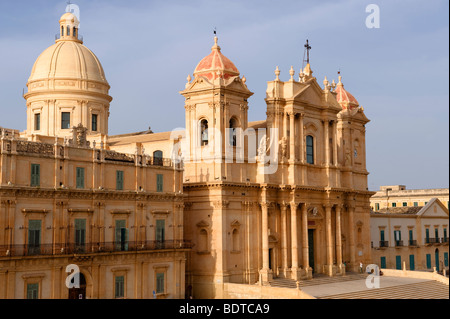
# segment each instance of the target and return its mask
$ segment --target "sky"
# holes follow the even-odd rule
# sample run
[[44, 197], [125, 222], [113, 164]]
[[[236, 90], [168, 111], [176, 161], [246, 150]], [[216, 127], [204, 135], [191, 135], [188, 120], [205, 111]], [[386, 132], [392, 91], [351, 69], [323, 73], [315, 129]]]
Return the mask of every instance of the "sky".
[[[357, 98], [370, 122], [366, 127], [366, 147], [369, 190], [376, 191], [382, 185], [406, 185], [408, 189], [449, 188], [449, 2], [445, 0], [418, 1], [414, 0], [334, 0], [330, 1], [278, 0], [226, 0], [155, 1], [133, 0], [72, 0], [80, 9], [80, 31], [85, 45], [93, 51], [100, 60], [111, 88], [110, 94], [114, 99], [110, 107], [109, 134], [113, 135], [148, 130], [162, 132], [185, 126], [184, 98], [179, 93], [201, 59], [210, 53], [216, 27], [222, 53], [230, 59], [247, 79], [246, 84], [254, 94], [249, 100], [249, 122], [266, 119], [265, 93], [268, 81], [274, 80], [276, 66], [281, 70], [280, 80], [288, 81], [289, 70], [292, 65], [297, 75], [302, 65], [306, 38], [311, 45], [310, 60], [313, 73], [321, 87], [324, 77], [337, 80], [340, 70], [345, 88]], [[36, 58], [48, 47], [52, 45], [59, 30], [59, 19], [66, 9], [66, 1], [46, 0], [0, 1], [0, 126], [22, 130], [26, 130], [26, 104], [22, 94]], [[365, 12], [370, 3], [379, 7], [379, 28], [367, 28], [366, 21], [373, 11]]]

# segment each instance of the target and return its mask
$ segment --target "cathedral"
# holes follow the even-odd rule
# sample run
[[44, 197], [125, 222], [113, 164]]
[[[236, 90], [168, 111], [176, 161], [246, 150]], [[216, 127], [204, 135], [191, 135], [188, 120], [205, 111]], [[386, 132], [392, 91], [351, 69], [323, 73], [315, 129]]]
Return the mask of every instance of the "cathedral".
[[[108, 120], [112, 98], [109, 94], [110, 87], [99, 59], [86, 47], [78, 33], [78, 18], [70, 12], [60, 18], [60, 34], [56, 42], [39, 56], [32, 69], [24, 96], [27, 107], [27, 128], [23, 132], [2, 128], [0, 145], [0, 298], [224, 298], [224, 283], [251, 284], [269, 282], [275, 278], [307, 280], [318, 274], [341, 276], [371, 262], [370, 215], [370, 197], [367, 182], [365, 135], [368, 120], [355, 97], [345, 89], [340, 75], [337, 82], [324, 79], [322, 88], [314, 76], [309, 60], [297, 75], [292, 67], [287, 82], [280, 79], [281, 71], [276, 67], [274, 80], [268, 82], [266, 92], [267, 118], [254, 122], [247, 121], [252, 93], [234, 63], [223, 54], [216, 35], [210, 52], [197, 64], [180, 94], [184, 97], [185, 128], [161, 133], [151, 131], [112, 136], [108, 134]], [[79, 268], [79, 286], [67, 281], [69, 265]]]

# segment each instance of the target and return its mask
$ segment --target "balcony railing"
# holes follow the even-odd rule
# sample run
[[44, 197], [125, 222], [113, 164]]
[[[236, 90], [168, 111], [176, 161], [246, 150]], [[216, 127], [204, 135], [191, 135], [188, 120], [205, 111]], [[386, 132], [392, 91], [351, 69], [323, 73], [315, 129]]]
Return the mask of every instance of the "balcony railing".
[[446, 237], [442, 237], [441, 240], [442, 245], [443, 244], [447, 244], [448, 246], [448, 238]]
[[379, 243], [379, 247], [382, 248], [390, 247], [389, 246], [389, 242], [387, 241], [380, 241]]
[[424, 241], [425, 244], [439, 244], [441, 243], [440, 238], [425, 238]]
[[70, 244], [51, 244], [29, 245], [6, 245], [0, 246], [0, 258], [5, 257], [41, 256], [64, 255], [92, 254], [101, 253], [130, 252], [185, 249], [189, 249], [193, 247], [192, 241], [182, 240], [168, 240], [166, 241], [118, 242], [92, 243], [81, 244], [68, 243]]
[[395, 247], [403, 247], [403, 240], [395, 240]]
[[413, 247], [417, 247], [417, 240], [408, 240], [408, 246]]

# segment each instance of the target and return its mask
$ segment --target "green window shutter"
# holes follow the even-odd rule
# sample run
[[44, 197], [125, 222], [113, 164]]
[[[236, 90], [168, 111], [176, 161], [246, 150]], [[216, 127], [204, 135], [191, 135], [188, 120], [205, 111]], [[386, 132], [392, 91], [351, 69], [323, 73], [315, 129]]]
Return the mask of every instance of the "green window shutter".
[[157, 192], [163, 192], [163, 176], [162, 174], [158, 174], [157, 177]]
[[410, 266], [410, 270], [415, 270], [415, 266], [414, 255], [410, 255], [409, 258]]
[[116, 190], [123, 190], [124, 186], [124, 172], [122, 171], [116, 171]]
[[413, 230], [410, 229], [409, 232], [409, 240], [412, 241], [413, 239]]
[[386, 257], [382, 256], [381, 259], [381, 264], [380, 268], [386, 269]]
[[380, 205], [381, 204], [377, 203], [375, 205], [375, 210], [378, 211], [380, 210]]
[[385, 241], [385, 237], [384, 230], [380, 230], [380, 241]]
[[27, 299], [38, 299], [39, 288], [39, 284], [38, 283], [34, 283], [32, 284], [27, 284]]
[[444, 263], [445, 267], [448, 267], [448, 252], [444, 252]]
[[129, 233], [127, 228], [126, 227], [126, 220], [116, 220], [115, 229], [115, 242], [116, 250], [119, 251], [127, 251], [128, 249], [128, 245]]
[[156, 241], [165, 241], [165, 220], [157, 220], [156, 223]]
[[429, 240], [429, 228], [426, 228], [426, 243], [427, 243], [431, 242]]
[[426, 254], [426, 263], [427, 269], [431, 269], [431, 254]]
[[76, 188], [79, 189], [84, 189], [85, 187], [85, 169], [83, 168], [77, 167], [76, 170]]
[[397, 270], [401, 270], [402, 269], [401, 262], [401, 256], [396, 256], [396, 268]]
[[157, 273], [156, 276], [156, 293], [163, 293], [165, 292], [164, 279], [164, 273]]
[[31, 164], [31, 187], [36, 187], [40, 186], [40, 165], [38, 164]]
[[396, 203], [392, 203], [392, 207], [396, 207]]
[[116, 276], [115, 279], [115, 298], [124, 298], [124, 276]]
[[33, 255], [38, 254], [40, 253], [41, 237], [41, 220], [29, 220], [28, 229], [28, 254]]
[[418, 207], [418, 202], [414, 202], [414, 207]]
[[438, 228], [435, 228], [435, 238], [437, 239], [439, 237], [438, 232]]
[[75, 242], [76, 246], [81, 247], [82, 247], [85, 245], [86, 235], [86, 219], [75, 219]]

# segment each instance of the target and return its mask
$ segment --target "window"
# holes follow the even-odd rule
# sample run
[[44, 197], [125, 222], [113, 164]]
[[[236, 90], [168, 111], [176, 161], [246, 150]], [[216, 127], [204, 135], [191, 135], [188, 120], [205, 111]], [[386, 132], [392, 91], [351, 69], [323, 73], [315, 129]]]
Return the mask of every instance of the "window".
[[380, 241], [383, 241], [384, 243], [385, 239], [385, 235], [384, 230], [380, 230]]
[[41, 115], [40, 113], [36, 113], [34, 117], [34, 125], [35, 131], [40, 131], [41, 127], [40, 129], [40, 123]]
[[70, 26], [67, 26], [67, 36], [70, 36]]
[[418, 202], [414, 202], [413, 206], [414, 204], [414, 207], [418, 207]]
[[396, 258], [396, 268], [397, 270], [401, 270], [402, 269], [401, 264], [401, 256], [397, 255]]
[[447, 267], [448, 267], [448, 252], [444, 252], [444, 266]]
[[156, 292], [157, 294], [161, 294], [165, 292], [165, 287], [164, 280], [165, 274], [163, 273], [156, 273]]
[[375, 211], [379, 211], [380, 207], [380, 204], [379, 203], [375, 203]]
[[438, 239], [439, 237], [439, 233], [438, 228], [435, 228], [435, 238]]
[[41, 220], [29, 220], [28, 225], [28, 254], [31, 255], [36, 255], [40, 253], [41, 233]]
[[163, 166], [163, 152], [159, 150], [157, 152], [156, 150], [153, 154], [154, 161], [154, 165]]
[[396, 244], [396, 246], [401, 246], [401, 231], [399, 230], [394, 230], [394, 236]]
[[161, 174], [157, 174], [157, 192], [163, 192], [163, 175]]
[[426, 254], [426, 263], [427, 269], [431, 269], [431, 254]]
[[73, 36], [76, 37], [77, 35], [77, 31], [76, 27], [73, 27]]
[[165, 241], [165, 220], [156, 220], [156, 241], [162, 242]]
[[312, 136], [308, 135], [306, 138], [306, 153], [307, 163], [310, 164], [314, 164], [314, 139]]
[[116, 190], [123, 190], [124, 188], [124, 173], [125, 172], [117, 170], [119, 171], [116, 171]]
[[95, 132], [98, 130], [98, 115], [96, 114], [92, 114], [91, 129], [94, 133]]
[[128, 241], [129, 233], [127, 228], [126, 227], [126, 220], [116, 220], [115, 227], [115, 240], [116, 250], [119, 251], [127, 251], [128, 249]]
[[229, 143], [231, 146], [235, 146], [237, 145], [236, 134], [237, 123], [236, 119], [232, 118], [231, 118], [229, 122], [230, 134], [229, 139], [230, 137]]
[[407, 202], [403, 202], [402, 205], [403, 207], [407, 207]]
[[429, 228], [426, 228], [426, 243], [430, 243], [430, 239], [429, 234], [430, 236], [429, 232]]
[[116, 276], [115, 279], [115, 298], [124, 298], [124, 280], [125, 280], [124, 276]]
[[380, 268], [386, 269], [386, 257], [384, 256], [381, 257]]
[[443, 231], [444, 235], [443, 239], [444, 237], [444, 242], [447, 242], [447, 228], [444, 228]]
[[40, 165], [38, 164], [31, 164], [31, 181], [30, 186], [33, 187], [39, 187], [40, 185]]
[[76, 170], [76, 188], [79, 189], [83, 189], [85, 186], [85, 169], [83, 168], [77, 167]]
[[85, 248], [86, 230], [86, 219], [75, 219], [75, 247], [76, 251], [80, 252], [84, 252]]
[[27, 299], [38, 299], [39, 293], [39, 284], [37, 283], [29, 283], [31, 284], [27, 284]]
[[62, 112], [61, 115], [61, 129], [70, 129], [70, 116], [71, 116], [70, 112]]
[[209, 140], [208, 133], [208, 122], [206, 119], [202, 119], [200, 123], [200, 130], [201, 142], [201, 146], [209, 145], [208, 144]]
[[156, 273], [156, 293], [159, 294], [163, 294], [165, 290], [164, 283], [164, 274], [163, 272], [161, 273]]
[[396, 207], [396, 203], [392, 203], [392, 207]]
[[61, 36], [64, 36], [64, 28], [65, 27], [61, 26]]
[[414, 255], [411, 255], [409, 256], [410, 270], [415, 270], [415, 266]]

